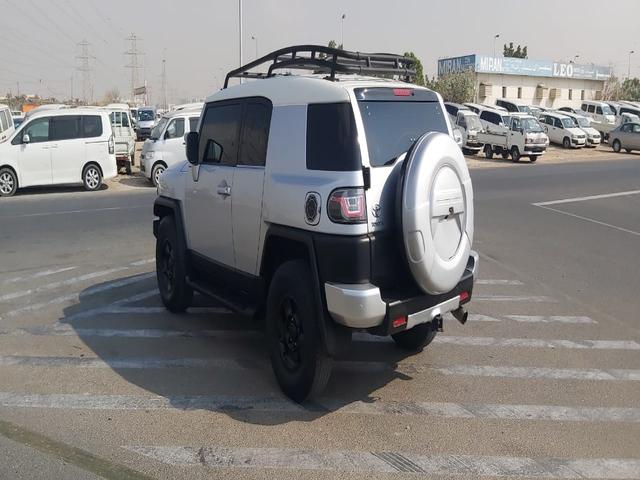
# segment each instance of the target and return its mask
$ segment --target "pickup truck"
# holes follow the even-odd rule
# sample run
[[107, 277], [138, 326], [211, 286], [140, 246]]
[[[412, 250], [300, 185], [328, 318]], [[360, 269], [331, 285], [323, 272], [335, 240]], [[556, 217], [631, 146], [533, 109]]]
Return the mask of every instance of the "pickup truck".
[[505, 159], [511, 157], [512, 161], [517, 162], [524, 156], [528, 157], [531, 162], [535, 162], [539, 156], [543, 154], [549, 144], [549, 140], [536, 118], [528, 114], [511, 113], [508, 118], [508, 123], [504, 125], [487, 124], [486, 131], [478, 133], [478, 142], [484, 144], [484, 152], [487, 159], [492, 159], [494, 154], [500, 155]]
[[125, 168], [127, 175], [131, 174], [134, 158], [136, 134], [130, 116], [129, 109], [117, 108], [113, 108], [105, 107], [109, 113], [111, 121], [115, 144], [116, 162], [119, 170]]

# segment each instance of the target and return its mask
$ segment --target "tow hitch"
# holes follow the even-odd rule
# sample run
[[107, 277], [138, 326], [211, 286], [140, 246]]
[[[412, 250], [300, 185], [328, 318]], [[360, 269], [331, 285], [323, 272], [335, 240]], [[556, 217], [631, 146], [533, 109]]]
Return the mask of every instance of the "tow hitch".
[[462, 324], [464, 325], [466, 322], [468, 317], [468, 313], [463, 307], [459, 307], [451, 312], [454, 317]]

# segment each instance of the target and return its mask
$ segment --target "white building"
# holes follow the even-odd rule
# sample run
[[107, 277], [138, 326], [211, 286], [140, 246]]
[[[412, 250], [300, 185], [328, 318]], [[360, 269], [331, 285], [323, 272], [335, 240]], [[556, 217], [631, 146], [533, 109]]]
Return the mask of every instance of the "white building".
[[564, 106], [579, 106], [581, 100], [601, 100], [605, 82], [611, 75], [611, 68], [589, 64], [566, 63], [550, 61], [488, 56], [472, 54], [464, 56], [438, 60], [438, 75], [469, 70], [474, 72], [476, 85], [474, 101], [478, 103], [493, 104], [497, 98], [519, 99], [528, 104], [556, 108]]

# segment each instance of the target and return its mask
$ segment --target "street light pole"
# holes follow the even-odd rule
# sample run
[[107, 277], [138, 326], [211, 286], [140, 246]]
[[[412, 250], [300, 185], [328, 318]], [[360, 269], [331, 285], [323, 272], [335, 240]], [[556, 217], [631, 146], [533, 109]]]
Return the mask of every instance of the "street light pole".
[[628, 72], [627, 79], [631, 78], [630, 77], [630, 72], [631, 56], [634, 52], [635, 54], [634, 50], [630, 50], [629, 52], [628, 63]]
[[344, 21], [346, 17], [346, 14], [343, 13], [341, 17], [341, 39], [340, 46], [343, 50], [344, 48]]
[[257, 60], [258, 56], [258, 38], [254, 35], [252, 35], [251, 39], [255, 41], [255, 57]]
[[493, 40], [493, 56], [495, 59], [496, 55], [496, 41], [500, 36], [500, 34], [495, 34]]

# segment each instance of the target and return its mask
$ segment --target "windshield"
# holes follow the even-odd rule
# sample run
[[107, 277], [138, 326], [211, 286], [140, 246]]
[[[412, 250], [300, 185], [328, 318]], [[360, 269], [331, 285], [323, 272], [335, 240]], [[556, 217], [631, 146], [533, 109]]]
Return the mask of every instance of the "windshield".
[[612, 110], [609, 105], [603, 105], [602, 108], [603, 114], [608, 115], [612, 115], [614, 114]]
[[589, 127], [590, 125], [590, 124], [587, 118], [583, 117], [577, 117], [576, 120], [579, 127]]
[[524, 118], [522, 119], [521, 120], [521, 125], [524, 131], [535, 133], [542, 132], [542, 128], [537, 120], [533, 118]]
[[526, 105], [519, 105], [518, 108], [519, 112], [527, 113], [531, 113], [531, 109]]
[[164, 117], [163, 117], [153, 129], [149, 137], [153, 140], [158, 140], [160, 137], [168, 121], [168, 118]]
[[577, 126], [576, 123], [573, 118], [562, 118], [561, 121], [564, 128], [572, 128]]
[[467, 123], [467, 130], [482, 130], [482, 125], [480, 120], [478, 116], [476, 115], [469, 115], [464, 117]]
[[138, 113], [138, 120], [141, 121], [151, 121], [155, 120], [155, 115], [153, 111], [151, 110], [139, 110]]
[[502, 125], [505, 126], [506, 126], [510, 125], [510, 121], [511, 117], [510, 115], [501, 115], [502, 121]]
[[408, 150], [415, 141], [427, 132], [433, 131], [448, 133], [446, 122], [439, 102], [405, 101], [376, 101], [360, 100], [358, 103], [366, 134], [370, 163], [372, 167], [391, 164], [402, 154]]

